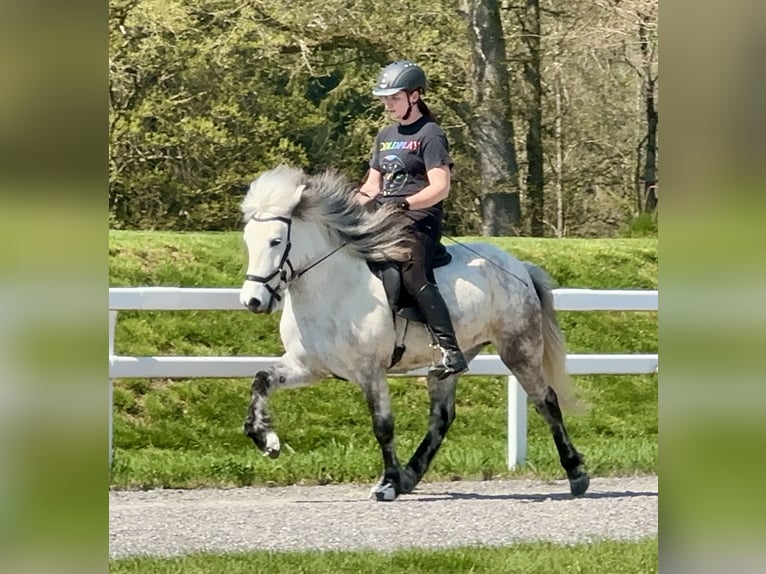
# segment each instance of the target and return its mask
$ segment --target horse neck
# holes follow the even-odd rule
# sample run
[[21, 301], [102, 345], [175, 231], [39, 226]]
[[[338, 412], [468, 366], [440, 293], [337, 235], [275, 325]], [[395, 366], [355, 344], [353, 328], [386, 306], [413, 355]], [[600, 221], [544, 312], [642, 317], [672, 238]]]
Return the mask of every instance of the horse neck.
[[[292, 243], [293, 243], [291, 261], [296, 271], [302, 270], [317, 262], [325, 256], [329, 256], [307, 272], [305, 279], [313, 282], [315, 278], [320, 279], [324, 282], [326, 277], [335, 270], [349, 269], [353, 267], [353, 259], [342, 248], [330, 255], [335, 249], [341, 246], [339, 242], [332, 240], [325, 227], [314, 222], [294, 221]], [[357, 260], [361, 264], [362, 260]]]

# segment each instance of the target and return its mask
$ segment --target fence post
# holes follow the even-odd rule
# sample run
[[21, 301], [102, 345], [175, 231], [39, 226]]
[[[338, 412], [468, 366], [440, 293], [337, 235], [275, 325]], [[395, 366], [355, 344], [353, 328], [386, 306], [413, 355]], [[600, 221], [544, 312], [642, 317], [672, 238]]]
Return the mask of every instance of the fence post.
[[[108, 384], [108, 399], [109, 403], [108, 428], [108, 458], [110, 471], [111, 471], [113, 451], [113, 383], [110, 376]], [[110, 361], [114, 353], [114, 343], [117, 315], [118, 311], [109, 311], [109, 355]]]
[[507, 457], [507, 464], [509, 469], [514, 469], [524, 464], [526, 456], [527, 414], [527, 397], [526, 393], [518, 382], [515, 376], [511, 375], [508, 379], [507, 388], [508, 400], [507, 417], [507, 446], [508, 450]]

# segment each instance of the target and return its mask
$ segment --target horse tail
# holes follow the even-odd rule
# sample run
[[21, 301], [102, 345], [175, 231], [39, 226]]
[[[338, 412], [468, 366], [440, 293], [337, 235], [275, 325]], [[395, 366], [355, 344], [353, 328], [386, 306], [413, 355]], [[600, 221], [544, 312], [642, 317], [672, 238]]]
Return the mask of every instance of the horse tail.
[[529, 263], [524, 263], [526, 268], [532, 280], [535, 291], [541, 303], [543, 344], [543, 369], [547, 384], [553, 388], [557, 395], [560, 406], [571, 412], [581, 414], [587, 410], [587, 404], [575, 397], [573, 381], [567, 371], [566, 364], [567, 351], [565, 337], [559, 325], [556, 315], [552, 291], [552, 281], [548, 274], [541, 268]]

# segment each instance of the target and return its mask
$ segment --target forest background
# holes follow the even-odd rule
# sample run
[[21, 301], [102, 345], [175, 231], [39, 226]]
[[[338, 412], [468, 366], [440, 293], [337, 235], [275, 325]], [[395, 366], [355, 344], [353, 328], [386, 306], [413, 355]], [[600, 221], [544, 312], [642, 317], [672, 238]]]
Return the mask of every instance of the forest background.
[[457, 235], [527, 235], [541, 237], [612, 237], [656, 234], [658, 186], [658, 125], [657, 0], [435, 0], [426, 4], [407, 0], [304, 0], [295, 4], [274, 0], [111, 0], [109, 12], [109, 228], [211, 231], [234, 230], [240, 226], [238, 205], [250, 180], [281, 163], [299, 166], [312, 173], [330, 168], [342, 171], [353, 184], [364, 178], [374, 135], [387, 119], [370, 91], [381, 66], [396, 59], [413, 59], [426, 70], [429, 82], [426, 100], [448, 135], [455, 164], [452, 192], [446, 202], [445, 232]]

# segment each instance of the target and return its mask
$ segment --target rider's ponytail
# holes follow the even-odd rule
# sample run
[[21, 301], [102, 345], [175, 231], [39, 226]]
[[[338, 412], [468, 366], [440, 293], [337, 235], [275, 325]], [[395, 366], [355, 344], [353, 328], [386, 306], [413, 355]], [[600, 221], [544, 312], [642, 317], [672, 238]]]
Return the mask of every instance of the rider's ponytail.
[[419, 110], [423, 116], [425, 116], [433, 121], [437, 121], [435, 117], [427, 105], [422, 98], [419, 98], [416, 103]]

